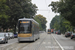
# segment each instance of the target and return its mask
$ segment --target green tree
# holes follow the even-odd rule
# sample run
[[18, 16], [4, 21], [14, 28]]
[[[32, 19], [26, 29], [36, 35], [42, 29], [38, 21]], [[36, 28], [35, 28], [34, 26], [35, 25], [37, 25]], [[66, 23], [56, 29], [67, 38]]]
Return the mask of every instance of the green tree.
[[56, 28], [54, 29], [59, 30], [60, 26], [60, 16], [56, 15], [52, 20], [50, 24], [50, 28], [52, 29]]
[[1, 19], [0, 24], [0, 28], [6, 29], [11, 28], [9, 29], [14, 29], [14, 32], [16, 32], [16, 28], [18, 21], [19, 18], [24, 18], [22, 17], [29, 18], [34, 18], [32, 17], [36, 14], [37, 8], [36, 10], [37, 6], [30, 1], [32, 0], [0, 0], [0, 21]]
[[70, 22], [68, 21], [60, 15], [58, 16], [56, 15], [52, 20], [50, 24], [50, 28], [52, 29], [59, 30], [63, 33], [67, 31], [72, 31], [73, 28]]
[[44, 30], [45, 32], [46, 28], [46, 24], [47, 22], [45, 17], [39, 14], [40, 15], [37, 15], [33, 18], [39, 23], [40, 29], [40, 30]]
[[0, 27], [3, 28], [3, 31], [8, 28], [8, 23], [7, 25], [8, 22], [8, 18], [11, 16], [7, 15], [6, 11], [7, 13], [9, 9], [9, 8], [6, 4], [6, 0], [0, 0]]
[[67, 20], [70, 21], [71, 25], [74, 26], [75, 26], [74, 22], [75, 23], [74, 19], [75, 21], [75, 0], [59, 0], [61, 1], [53, 2], [48, 6], [52, 6], [52, 11], [56, 13], [56, 12], [59, 13], [61, 13], [59, 14]]
[[5, 3], [9, 6], [10, 10], [8, 12], [9, 17], [10, 15], [9, 22], [9, 28], [13, 28], [14, 30], [14, 32], [16, 32], [16, 28], [17, 24], [19, 18], [24, 18], [22, 17], [28, 18], [32, 18], [35, 14], [37, 10], [36, 8], [38, 7], [36, 5], [31, 3], [31, 0], [7, 0], [7, 3]]

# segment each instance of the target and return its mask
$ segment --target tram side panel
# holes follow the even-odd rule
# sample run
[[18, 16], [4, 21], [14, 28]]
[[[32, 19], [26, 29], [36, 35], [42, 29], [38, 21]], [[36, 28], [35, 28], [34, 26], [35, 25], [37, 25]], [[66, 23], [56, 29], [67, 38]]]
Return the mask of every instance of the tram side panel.
[[39, 29], [37, 24], [33, 24], [33, 32], [34, 38], [35, 40], [39, 38]]

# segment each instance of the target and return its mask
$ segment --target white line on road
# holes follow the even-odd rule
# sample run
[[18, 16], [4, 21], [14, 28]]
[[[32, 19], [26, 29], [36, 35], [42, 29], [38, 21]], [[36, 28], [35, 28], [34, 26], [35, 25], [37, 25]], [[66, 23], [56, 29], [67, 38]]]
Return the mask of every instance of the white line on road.
[[62, 50], [64, 50], [64, 49], [60, 44], [55, 38], [52, 34], [52, 36], [53, 36], [55, 40], [58, 44]]

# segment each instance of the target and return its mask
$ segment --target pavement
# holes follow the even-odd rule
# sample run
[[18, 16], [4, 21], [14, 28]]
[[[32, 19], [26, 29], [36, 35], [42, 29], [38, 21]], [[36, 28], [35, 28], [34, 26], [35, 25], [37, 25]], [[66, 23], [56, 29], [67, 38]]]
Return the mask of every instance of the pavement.
[[20, 43], [19, 44], [17, 38], [9, 40], [7, 44], [0, 44], [0, 50], [75, 50], [75, 40], [73, 38], [72, 40], [69, 38], [67, 38], [63, 35], [52, 34], [48, 34], [44, 32], [45, 33], [40, 33], [40, 39], [39, 39], [34, 42], [25, 41]]

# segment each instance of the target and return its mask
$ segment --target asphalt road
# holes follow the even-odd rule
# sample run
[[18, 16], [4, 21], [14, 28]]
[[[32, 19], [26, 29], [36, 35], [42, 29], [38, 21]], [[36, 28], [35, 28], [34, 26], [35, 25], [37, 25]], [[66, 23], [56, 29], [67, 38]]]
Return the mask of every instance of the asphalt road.
[[67, 37], [66, 39], [65, 35], [60, 35], [52, 34], [55, 38], [60, 44], [64, 49], [65, 50], [75, 50], [75, 39], [70, 39], [70, 37]]
[[75, 50], [74, 46], [75, 48], [75, 40], [74, 39], [72, 40], [69, 38], [64, 37], [64, 35], [48, 34], [46, 33], [41, 33], [40, 35], [40, 39], [39, 39], [34, 42], [24, 42], [18, 43], [18, 42], [17, 38], [9, 40], [7, 44], [0, 44], [0, 50]]

